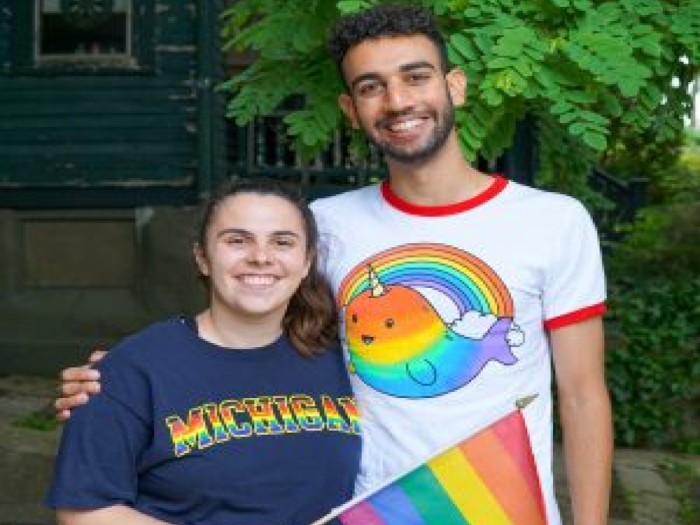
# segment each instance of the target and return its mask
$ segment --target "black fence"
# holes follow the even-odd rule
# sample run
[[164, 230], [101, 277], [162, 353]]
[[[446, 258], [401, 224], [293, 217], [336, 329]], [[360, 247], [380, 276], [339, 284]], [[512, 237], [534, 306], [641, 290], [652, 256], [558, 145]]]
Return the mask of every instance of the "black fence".
[[634, 178], [623, 180], [615, 177], [599, 168], [594, 168], [589, 177], [589, 183], [592, 188], [602, 194], [610, 203], [609, 207], [599, 209], [594, 212], [594, 218], [601, 235], [604, 248], [609, 249], [622, 238], [625, 229], [620, 227], [629, 224], [633, 221], [638, 210], [645, 205], [647, 187], [648, 183], [647, 179], [639, 178]]
[[[379, 153], [371, 150], [368, 159], [358, 159], [352, 153], [348, 141], [340, 132], [336, 132], [329, 146], [310, 161], [303, 161], [293, 150], [290, 139], [286, 134], [283, 120], [286, 113], [282, 112], [257, 119], [254, 123], [245, 127], [229, 127], [229, 170], [231, 175], [245, 178], [268, 177], [299, 185], [303, 193], [310, 198], [325, 196], [363, 186], [381, 179], [387, 173]], [[610, 203], [608, 207], [594, 211], [594, 217], [606, 245], [614, 244], [622, 235], [619, 225], [631, 222], [639, 208], [644, 205], [647, 183], [645, 179], [638, 178], [627, 180], [619, 179], [600, 169], [592, 170], [589, 180], [591, 187], [602, 194]], [[532, 185], [537, 167], [536, 143], [534, 125], [527, 119], [518, 126], [513, 146], [494, 162], [480, 161], [476, 164], [480, 170], [493, 173], [500, 173], [512, 180]]]

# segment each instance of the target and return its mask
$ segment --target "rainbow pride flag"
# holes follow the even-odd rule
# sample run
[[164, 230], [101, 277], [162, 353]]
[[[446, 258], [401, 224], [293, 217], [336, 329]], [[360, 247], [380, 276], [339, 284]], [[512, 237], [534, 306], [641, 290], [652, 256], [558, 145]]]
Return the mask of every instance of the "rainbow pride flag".
[[547, 525], [544, 502], [525, 423], [520, 409], [515, 411], [387, 484], [336, 509], [330, 514], [311, 525], [321, 525], [336, 517], [345, 525]]

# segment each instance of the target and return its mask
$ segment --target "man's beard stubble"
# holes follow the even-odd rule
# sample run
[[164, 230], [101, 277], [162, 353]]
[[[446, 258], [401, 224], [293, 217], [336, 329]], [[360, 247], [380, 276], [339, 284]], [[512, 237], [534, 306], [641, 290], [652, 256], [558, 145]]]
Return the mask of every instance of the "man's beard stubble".
[[[413, 150], [394, 146], [393, 144], [379, 140], [364, 127], [364, 131], [368, 141], [389, 159], [405, 164], [419, 163], [428, 159], [432, 156], [445, 144], [454, 125], [454, 107], [449, 93], [447, 93], [447, 103], [442, 113], [433, 112], [433, 117], [435, 126], [427, 140], [423, 145]], [[375, 126], [381, 126], [383, 121], [390, 120], [411, 113], [408, 111], [404, 112], [397, 112], [382, 119]]]

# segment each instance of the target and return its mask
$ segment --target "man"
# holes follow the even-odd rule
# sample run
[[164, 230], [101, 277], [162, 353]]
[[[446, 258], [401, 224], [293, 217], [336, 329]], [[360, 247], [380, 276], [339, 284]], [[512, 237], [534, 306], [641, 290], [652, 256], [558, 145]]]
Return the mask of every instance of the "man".
[[[341, 307], [342, 333], [358, 403], [362, 409], [365, 452], [358, 490], [363, 491], [509, 412], [518, 398], [538, 394], [537, 402], [524, 411], [544, 492], [549, 524], [560, 524], [552, 482], [551, 365], [553, 361], [559, 398], [567, 472], [575, 525], [606, 524], [612, 449], [610, 405], [604, 378], [603, 339], [604, 281], [596, 232], [583, 207], [573, 199], [536, 190], [473, 170], [462, 154], [454, 125], [454, 107], [464, 104], [467, 80], [460, 69], [448, 69], [445, 43], [429, 13], [419, 6], [380, 4], [364, 12], [339, 20], [329, 46], [343, 77], [347, 91], [339, 96], [339, 105], [353, 127], [361, 129], [386, 158], [390, 177], [382, 184], [317, 201], [313, 207], [329, 249], [327, 269]], [[85, 400], [84, 393], [95, 387], [87, 370], [73, 369], [64, 372], [65, 380], [87, 381], [64, 386], [66, 398], [57, 402], [57, 409], [68, 409]]]

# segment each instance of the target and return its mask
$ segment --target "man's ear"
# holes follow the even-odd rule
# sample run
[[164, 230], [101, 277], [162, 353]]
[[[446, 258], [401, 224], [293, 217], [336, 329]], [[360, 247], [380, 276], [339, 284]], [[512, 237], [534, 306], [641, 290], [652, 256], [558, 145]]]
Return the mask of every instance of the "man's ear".
[[355, 107], [354, 102], [351, 96], [346, 93], [341, 93], [338, 97], [338, 103], [341, 110], [348, 120], [353, 128], [354, 129], [359, 129], [359, 124]]
[[460, 106], [464, 104], [466, 100], [467, 84], [467, 76], [461, 68], [455, 67], [448, 72], [446, 76], [447, 85], [452, 101], [455, 106]]

